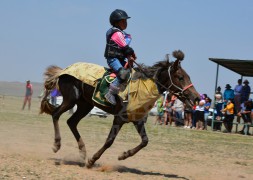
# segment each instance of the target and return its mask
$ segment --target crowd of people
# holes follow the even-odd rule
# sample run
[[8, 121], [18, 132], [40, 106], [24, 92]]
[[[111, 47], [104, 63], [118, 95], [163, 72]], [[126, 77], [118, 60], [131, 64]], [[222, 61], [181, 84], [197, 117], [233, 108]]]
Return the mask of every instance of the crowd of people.
[[173, 126], [182, 126], [185, 128], [192, 129], [196, 129], [203, 130], [207, 128], [207, 118], [209, 114], [209, 109], [211, 106], [211, 100], [206, 94], [200, 95], [200, 99], [196, 99], [194, 107], [190, 107], [185, 104], [179, 99], [175, 96], [165, 92], [157, 101], [155, 105], [157, 108], [157, 117], [155, 121], [155, 124], [161, 124]]
[[206, 94], [201, 94], [199, 99], [196, 99], [193, 107], [189, 107], [181, 101], [176, 97], [166, 92], [159, 98], [155, 105], [157, 108], [157, 117], [155, 120], [155, 124], [162, 124], [170, 126], [181, 126], [185, 128], [201, 130], [206, 130], [208, 125], [210, 125], [208, 117], [211, 113], [209, 111], [212, 105], [213, 111], [214, 118], [213, 129], [215, 131], [221, 131], [222, 123], [225, 129], [221, 132], [227, 133], [231, 133], [233, 128], [233, 123], [244, 123], [243, 127], [238, 133], [250, 135], [249, 128], [252, 122], [253, 116], [253, 103], [251, 98], [250, 100], [250, 95], [251, 89], [249, 85], [249, 81], [240, 79], [239, 78], [237, 86], [236, 84], [233, 90], [230, 84], [226, 84], [225, 89], [222, 94], [220, 85], [216, 90], [215, 95], [214, 103], [212, 104], [212, 99]]

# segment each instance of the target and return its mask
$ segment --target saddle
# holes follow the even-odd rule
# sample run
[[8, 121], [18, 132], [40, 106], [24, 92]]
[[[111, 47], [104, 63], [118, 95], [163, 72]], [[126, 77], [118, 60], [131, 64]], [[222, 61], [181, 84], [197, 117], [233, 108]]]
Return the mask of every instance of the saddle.
[[[93, 94], [92, 100], [101, 105], [106, 106], [112, 106], [105, 98], [105, 93], [106, 95], [109, 90], [109, 87], [111, 83], [115, 80], [117, 76], [116, 75], [113, 71], [112, 69], [108, 69], [107, 68], [102, 78], [98, 79], [96, 84], [95, 90]], [[120, 91], [124, 91], [131, 77], [131, 75], [125, 83], [121, 84]], [[127, 98], [128, 97], [124, 97], [126, 98], [122, 100], [126, 100]]]

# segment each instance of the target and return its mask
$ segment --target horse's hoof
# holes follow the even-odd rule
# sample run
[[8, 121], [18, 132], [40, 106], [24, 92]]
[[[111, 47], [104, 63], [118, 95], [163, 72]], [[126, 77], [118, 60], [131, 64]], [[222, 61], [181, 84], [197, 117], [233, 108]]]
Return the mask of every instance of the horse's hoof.
[[88, 169], [92, 168], [92, 167], [94, 163], [91, 159], [89, 159], [86, 165], [86, 166]]
[[59, 145], [54, 145], [52, 148], [52, 149], [54, 153], [58, 152], [61, 146]]
[[123, 152], [122, 155], [121, 154], [118, 158], [118, 160], [125, 160], [127, 157], [127, 152]]

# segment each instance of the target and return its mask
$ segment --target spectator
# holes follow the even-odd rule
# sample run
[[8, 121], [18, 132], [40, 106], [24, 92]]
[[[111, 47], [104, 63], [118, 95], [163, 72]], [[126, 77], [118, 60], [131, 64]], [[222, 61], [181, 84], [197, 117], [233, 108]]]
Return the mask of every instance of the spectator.
[[198, 98], [196, 98], [194, 102], [194, 106], [192, 108], [192, 129], [196, 129], [196, 107], [198, 106], [200, 99]]
[[230, 84], [226, 84], [226, 87], [224, 88], [226, 88], [223, 95], [224, 107], [226, 107], [227, 103], [227, 101], [230, 99], [233, 103], [234, 99], [234, 90], [232, 90]]
[[156, 102], [157, 112], [157, 116], [154, 124], [156, 125], [158, 121], [159, 124], [162, 124], [162, 120], [164, 113], [163, 100], [164, 102], [164, 96], [161, 96]]
[[166, 99], [165, 97], [164, 113], [164, 125], [168, 125], [169, 122], [169, 125], [172, 125], [172, 108], [173, 102], [171, 98], [171, 95], [167, 94], [165, 95]]
[[229, 99], [227, 100], [227, 104], [226, 108], [222, 109], [221, 111], [225, 113], [225, 117], [223, 121], [224, 125], [226, 129], [227, 130], [222, 131], [225, 133], [229, 132], [230, 134], [231, 132], [233, 127], [234, 113], [234, 105], [232, 101], [234, 99]]
[[175, 126], [178, 126], [183, 125], [183, 117], [184, 105], [182, 101], [180, 101], [176, 96], [173, 104], [172, 109], [175, 114], [175, 119], [176, 117], [175, 122]]
[[240, 111], [241, 100], [242, 84], [242, 79], [238, 79], [238, 84], [235, 86], [234, 91], [234, 103], [236, 112], [235, 113], [241, 112]]
[[217, 114], [216, 115], [216, 120], [221, 120], [222, 115], [221, 111], [223, 104], [223, 99], [221, 91], [221, 87], [219, 87], [221, 86], [217, 87], [217, 90], [215, 94], [215, 109]]
[[26, 83], [26, 89], [25, 96], [22, 109], [23, 111], [26, 105], [27, 102], [28, 104], [28, 108], [30, 111], [31, 105], [31, 100], [33, 92], [32, 83], [31, 85], [30, 80], [27, 80]]
[[200, 99], [198, 106], [197, 104], [195, 113], [196, 117], [196, 129], [201, 130], [205, 129], [204, 128], [203, 123], [204, 125], [204, 109], [205, 101], [203, 98], [201, 101]]
[[241, 131], [238, 132], [241, 134], [245, 134], [245, 128], [246, 130], [246, 134], [249, 135], [250, 135], [249, 130], [249, 126], [248, 126], [250, 124], [252, 123], [251, 117], [251, 113], [253, 108], [252, 100], [250, 98], [249, 100], [244, 102], [244, 104], [243, 102], [244, 106], [242, 106], [241, 112], [238, 113], [238, 116], [242, 117], [242, 120], [243, 118], [245, 124], [247, 124], [248, 124], [246, 127], [246, 125], [243, 126], [243, 127]]
[[57, 97], [61, 95], [57, 88], [56, 88], [52, 90], [50, 94], [51, 98], [51, 104], [55, 106], [58, 104], [56, 104], [57, 102]]
[[184, 120], [185, 118], [184, 124], [184, 128], [191, 128], [192, 126], [192, 107], [188, 106], [189, 105], [184, 104]]
[[208, 119], [209, 111], [211, 104], [211, 99], [208, 97], [205, 98], [204, 113], [204, 117], [205, 123], [204, 127], [207, 131], [207, 123]]
[[[241, 110], [241, 100], [242, 84], [242, 79], [238, 79], [238, 84], [235, 86], [234, 91], [235, 96], [234, 97], [235, 113], [236, 114], [238, 114]], [[240, 116], [237, 116], [237, 123], [240, 123]]]
[[250, 95], [251, 89], [249, 85], [248, 86], [249, 82], [246, 78], [246, 80], [244, 80], [243, 84], [245, 85], [242, 86], [241, 95], [241, 103], [243, 103], [248, 100]]

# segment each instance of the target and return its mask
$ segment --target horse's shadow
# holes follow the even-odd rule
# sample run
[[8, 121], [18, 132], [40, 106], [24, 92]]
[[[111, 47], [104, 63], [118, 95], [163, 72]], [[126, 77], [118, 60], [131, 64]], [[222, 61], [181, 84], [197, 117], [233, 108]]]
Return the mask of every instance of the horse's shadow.
[[[184, 177], [173, 174], [166, 174], [158, 172], [143, 171], [138, 169], [126, 167], [127, 166], [121, 166], [115, 165], [117, 166], [111, 165], [103, 165], [96, 163], [95, 163], [93, 167], [94, 170], [104, 172], [108, 171], [113, 172], [111, 171], [122, 173], [130, 173], [140, 175], [160, 176], [167, 178], [178, 178], [186, 180], [190, 180], [189, 179]], [[83, 162], [78, 161], [74, 160], [66, 160], [54, 158], [50, 158], [49, 160], [51, 160], [55, 161], [55, 165], [61, 165], [61, 164], [78, 166], [83, 167], [85, 166], [85, 163]]]
[[116, 167], [116, 171], [117, 171], [121, 173], [131, 173], [141, 175], [145, 175], [158, 176], [162, 176], [168, 178], [178, 178], [188, 180], [188, 178], [183, 177], [173, 174], [166, 174], [158, 172], [156, 172], [144, 171], [133, 168], [131, 168], [124, 166], [118, 166]]

